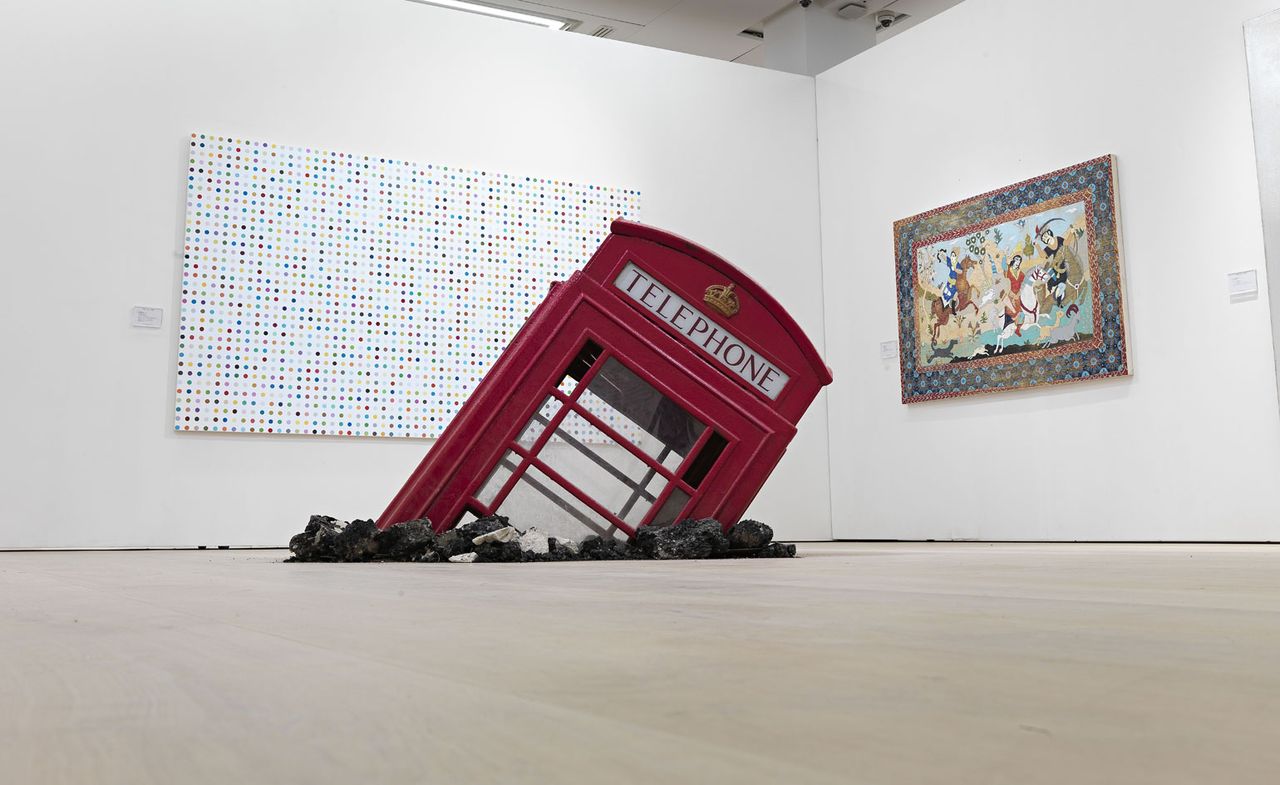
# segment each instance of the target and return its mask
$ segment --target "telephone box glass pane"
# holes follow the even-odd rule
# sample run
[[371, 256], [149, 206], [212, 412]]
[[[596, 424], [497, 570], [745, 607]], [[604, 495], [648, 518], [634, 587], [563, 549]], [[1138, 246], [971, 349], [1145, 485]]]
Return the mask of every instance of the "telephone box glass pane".
[[682, 479], [691, 487], [697, 488], [717, 461], [729, 442], [719, 432], [713, 432], [685, 472]]
[[579, 405], [613, 427], [665, 467], [675, 470], [696, 442], [706, 426], [616, 360], [611, 357], [604, 364], [578, 400]]
[[535, 466], [530, 466], [495, 512], [508, 517], [521, 528], [535, 527], [553, 537], [579, 541], [592, 534], [627, 537], [609, 521], [562, 488]]
[[558, 388], [565, 396], [571, 396], [577, 385], [577, 380], [570, 376], [566, 375], [558, 386]]
[[567, 396], [572, 394], [578, 383], [590, 369], [602, 353], [602, 348], [592, 341], [587, 341], [581, 350], [569, 364], [565, 371], [561, 380], [558, 385], [558, 389]]
[[629, 524], [639, 524], [667, 481], [648, 465], [572, 410], [563, 421], [565, 427], [556, 434], [562, 443], [546, 445], [538, 456], [541, 461], [591, 498]]
[[676, 522], [676, 518], [688, 503], [690, 499], [689, 495], [676, 487], [650, 523], [651, 526], [668, 526]]
[[517, 442], [527, 449], [531, 448], [550, 422], [559, 411], [562, 405], [559, 399], [553, 396], [548, 396], [539, 410], [535, 413], [517, 438]]
[[519, 465], [521, 458], [513, 452], [507, 451], [502, 457], [476, 496], [477, 500], [486, 507], [492, 504], [496, 496]]

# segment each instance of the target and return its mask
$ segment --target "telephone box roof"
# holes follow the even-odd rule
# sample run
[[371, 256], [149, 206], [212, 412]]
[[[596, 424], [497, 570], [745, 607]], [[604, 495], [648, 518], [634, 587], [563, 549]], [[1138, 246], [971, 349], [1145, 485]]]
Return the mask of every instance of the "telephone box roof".
[[767, 311], [789, 336], [812, 370], [820, 387], [832, 383], [833, 375], [806, 334], [782, 305], [759, 284], [742, 271], [715, 253], [678, 235], [649, 226], [617, 218], [611, 225], [612, 234], [631, 237], [661, 245], [694, 258], [733, 282], [738, 289], [747, 293]]

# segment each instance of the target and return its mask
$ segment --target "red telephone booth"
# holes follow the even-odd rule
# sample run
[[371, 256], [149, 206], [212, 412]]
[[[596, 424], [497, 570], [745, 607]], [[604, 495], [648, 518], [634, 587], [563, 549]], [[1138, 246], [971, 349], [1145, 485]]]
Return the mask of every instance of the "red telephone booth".
[[427, 516], [441, 532], [475, 516], [503, 514], [521, 528], [535, 526], [553, 536], [575, 539], [593, 533], [629, 538], [640, 525], [667, 525], [685, 518], [714, 517], [728, 527], [740, 518], [782, 456], [803, 413], [832, 376], [812, 344], [782, 307], [755, 282], [714, 254], [683, 239], [656, 229], [620, 220], [583, 270], [552, 288], [379, 519], [379, 527]]

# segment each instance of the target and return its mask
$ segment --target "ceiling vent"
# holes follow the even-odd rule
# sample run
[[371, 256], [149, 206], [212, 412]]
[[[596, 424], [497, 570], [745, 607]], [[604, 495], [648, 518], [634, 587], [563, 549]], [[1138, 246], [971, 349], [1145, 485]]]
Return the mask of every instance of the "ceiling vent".
[[764, 40], [764, 33], [762, 30], [752, 29], [743, 29], [739, 34], [741, 36], [760, 40]]
[[589, 35], [593, 37], [600, 37], [602, 38], [610, 36], [615, 30], [615, 28], [606, 25], [602, 25]]
[[865, 16], [868, 12], [867, 2], [863, 1], [847, 2], [837, 8], [836, 15], [844, 19], [856, 19]]

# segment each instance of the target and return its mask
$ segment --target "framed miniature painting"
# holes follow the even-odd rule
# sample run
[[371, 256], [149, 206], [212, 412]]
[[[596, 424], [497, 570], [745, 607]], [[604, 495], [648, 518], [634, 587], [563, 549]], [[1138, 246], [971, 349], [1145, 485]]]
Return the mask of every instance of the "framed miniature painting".
[[1114, 156], [1106, 156], [895, 222], [895, 242], [902, 400], [907, 403], [1129, 375], [1129, 369]]

